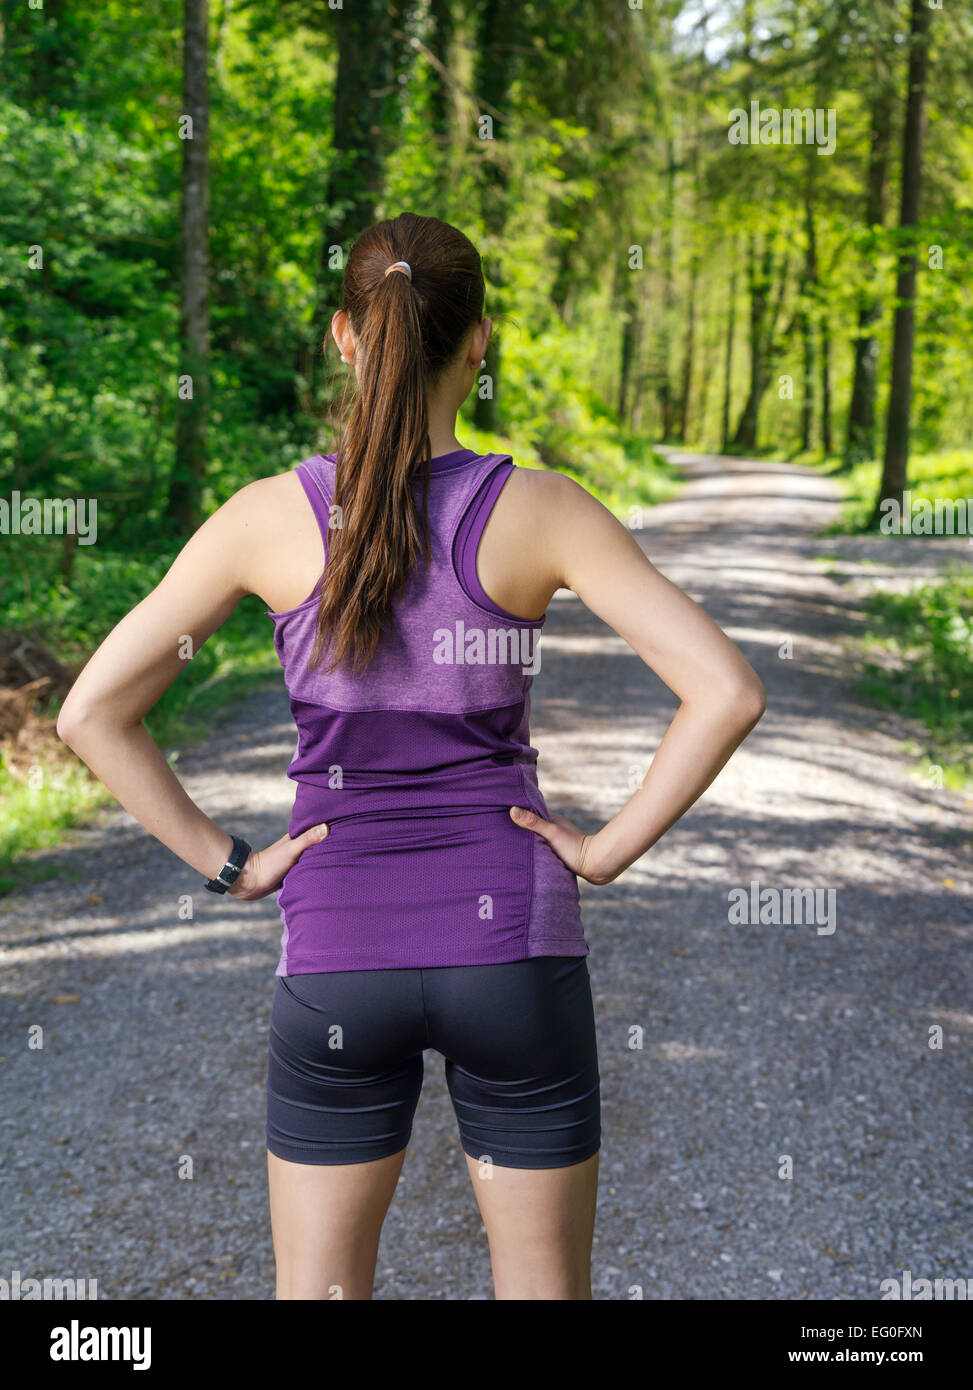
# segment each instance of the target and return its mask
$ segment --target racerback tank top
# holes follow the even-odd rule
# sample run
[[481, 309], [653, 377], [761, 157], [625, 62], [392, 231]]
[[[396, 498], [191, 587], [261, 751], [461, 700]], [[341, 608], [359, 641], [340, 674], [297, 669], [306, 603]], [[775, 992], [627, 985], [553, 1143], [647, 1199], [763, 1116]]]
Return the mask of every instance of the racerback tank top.
[[[543, 622], [508, 615], [489, 600], [476, 577], [476, 550], [489, 514], [514, 466], [510, 457], [459, 450], [431, 460], [428, 496], [430, 563], [419, 560], [394, 605], [376, 655], [363, 673], [308, 667], [320, 588], [327, 578], [327, 566], [313, 594], [294, 609], [268, 613], [275, 625], [274, 643], [285, 677], [299, 740], [287, 774], [298, 783], [289, 830], [292, 838], [318, 822], [329, 823], [329, 837], [306, 850], [288, 873], [277, 895], [283, 929], [278, 976], [340, 970], [492, 964], [542, 955], [586, 955], [576, 878], [542, 838], [512, 822], [508, 808], [520, 804], [549, 817], [536, 777], [537, 752], [529, 742], [529, 705]], [[296, 468], [322, 534], [327, 558], [329, 531], [339, 521], [334, 505], [335, 456], [315, 455]]]

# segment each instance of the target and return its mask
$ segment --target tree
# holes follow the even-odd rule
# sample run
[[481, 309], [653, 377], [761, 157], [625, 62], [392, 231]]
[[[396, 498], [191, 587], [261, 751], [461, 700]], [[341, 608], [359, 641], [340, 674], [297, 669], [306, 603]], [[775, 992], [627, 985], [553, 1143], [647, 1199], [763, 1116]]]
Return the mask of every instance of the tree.
[[670, 131], [666, 143], [665, 190], [661, 223], [662, 244], [660, 254], [662, 284], [661, 309], [659, 316], [656, 377], [661, 419], [660, 430], [662, 439], [669, 439], [674, 433], [675, 403], [671, 377], [671, 343], [676, 294], [674, 273], [677, 169], [674, 137]]
[[691, 255], [688, 296], [687, 320], [681, 375], [677, 442], [686, 443], [689, 428], [690, 400], [692, 388], [696, 339], [696, 324], [697, 290], [700, 260], [698, 247], [694, 246]]
[[633, 407], [634, 369], [640, 334], [640, 305], [634, 282], [635, 275], [640, 272], [633, 271], [626, 260], [620, 258], [617, 263], [613, 291], [613, 300], [618, 314], [621, 334], [619, 361], [619, 381], [617, 401], [617, 412], [621, 420], [631, 422]]
[[815, 167], [809, 164], [809, 175], [805, 191], [804, 205], [805, 221], [805, 261], [801, 286], [801, 302], [798, 313], [803, 349], [803, 380], [801, 422], [801, 452], [807, 452], [812, 446], [813, 439], [815, 346], [814, 339], [814, 328], [811, 306], [815, 297], [818, 276], [816, 234], [813, 200], [813, 182], [810, 171]]
[[736, 238], [734, 237], [731, 254], [731, 272], [728, 296], [727, 322], [726, 326], [721, 435], [721, 451], [727, 453], [730, 447], [730, 418], [732, 391], [733, 356], [737, 286], [737, 255]]
[[436, 144], [437, 155], [435, 177], [436, 188], [441, 199], [448, 193], [453, 175], [451, 163], [453, 128], [453, 94], [444, 74], [449, 70], [451, 48], [455, 26], [453, 7], [454, 0], [430, 0], [429, 10], [431, 29], [429, 49], [436, 66], [430, 98], [429, 118], [432, 136]]
[[907, 102], [903, 140], [899, 252], [892, 354], [892, 370], [882, 477], [871, 524], [877, 526], [883, 502], [891, 499], [901, 506], [906, 488], [910, 429], [917, 265], [915, 237], [920, 205], [928, 52], [931, 12], [927, 0], [912, 0]]
[[[859, 294], [857, 331], [854, 342], [854, 365], [843, 461], [848, 466], [873, 456], [875, 444], [875, 405], [879, 344], [875, 329], [882, 312], [881, 296], [866, 276]], [[870, 124], [870, 145], [866, 183], [864, 217], [869, 243], [874, 245], [875, 232], [885, 226], [888, 171], [894, 104], [890, 86], [884, 81], [878, 88], [872, 104]]]
[[[344, 259], [358, 235], [374, 221], [384, 182], [385, 166], [401, 98], [401, 85], [396, 81], [397, 69], [403, 65], [407, 42], [402, 26], [409, 7], [403, 0], [356, 0], [338, 12], [323, 11], [323, 22], [330, 25], [335, 13], [338, 56], [332, 120], [332, 157], [323, 199], [328, 221], [321, 239], [315, 283], [315, 302], [308, 331], [298, 350], [298, 396], [309, 413], [315, 409], [319, 368], [332, 314], [339, 306]], [[321, 23], [315, 10], [308, 19]]]
[[[509, 174], [506, 141], [511, 115], [509, 98], [518, 65], [522, 26], [523, 0], [481, 0], [477, 14], [477, 50], [475, 70], [475, 88], [485, 107], [479, 119], [492, 125], [491, 139], [478, 139], [479, 157], [477, 168], [481, 214], [486, 236], [485, 272], [489, 287], [486, 314], [496, 320], [504, 311], [502, 247], [507, 214]], [[490, 388], [488, 394], [477, 393], [474, 405], [474, 421], [477, 428], [494, 433], [499, 428], [500, 346], [495, 330], [486, 349], [485, 372]]]
[[732, 442], [732, 448], [752, 453], [757, 450], [759, 410], [770, 379], [769, 365], [777, 351], [779, 317], [789, 277], [789, 259], [786, 248], [775, 263], [773, 236], [769, 230], [764, 233], [762, 250], [758, 251], [756, 233], [749, 236], [747, 269], [750, 298], [750, 374], [748, 394]]
[[180, 385], [176, 426], [176, 451], [167, 504], [168, 517], [184, 532], [194, 529], [200, 517], [200, 493], [206, 470], [206, 435], [209, 407], [208, 205], [209, 201], [208, 136], [208, 0], [184, 0], [182, 172], [181, 178]]

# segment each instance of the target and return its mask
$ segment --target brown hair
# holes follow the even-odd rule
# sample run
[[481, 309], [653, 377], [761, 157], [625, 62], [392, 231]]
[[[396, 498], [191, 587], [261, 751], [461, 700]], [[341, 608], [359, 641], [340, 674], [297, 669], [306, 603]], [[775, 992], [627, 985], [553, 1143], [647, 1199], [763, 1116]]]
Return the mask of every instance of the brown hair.
[[[462, 232], [438, 219], [405, 213], [369, 227], [353, 244], [344, 271], [342, 304], [356, 338], [357, 392], [352, 372], [339, 408], [340, 440], [337, 450], [334, 501], [340, 508], [341, 526], [329, 532], [329, 556], [316, 621], [310, 666], [320, 663], [326, 646], [330, 646], [328, 671], [349, 658], [355, 671], [364, 670], [376, 652], [393, 599], [402, 591], [419, 556], [429, 560], [428, 497], [430, 447], [426, 389], [456, 357], [469, 329], [483, 317], [484, 281], [479, 252]], [[412, 483], [417, 476], [422, 480], [422, 509], [417, 509]], [[412, 278], [402, 271], [385, 272], [393, 262], [402, 260], [411, 267]]]

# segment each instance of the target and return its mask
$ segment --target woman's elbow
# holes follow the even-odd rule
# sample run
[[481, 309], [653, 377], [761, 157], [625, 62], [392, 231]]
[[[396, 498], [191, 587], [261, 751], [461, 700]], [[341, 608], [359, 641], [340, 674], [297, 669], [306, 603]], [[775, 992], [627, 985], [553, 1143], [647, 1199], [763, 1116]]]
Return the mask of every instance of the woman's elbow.
[[759, 677], [753, 672], [752, 678], [745, 681], [735, 693], [732, 703], [735, 712], [739, 713], [741, 722], [747, 730], [753, 728], [765, 713], [767, 700], [765, 687]]
[[73, 710], [64, 704], [58, 714], [55, 726], [56, 734], [61, 741], [70, 747], [73, 736], [73, 731], [75, 726]]
[[77, 701], [72, 701], [70, 693], [58, 713], [55, 728], [58, 737], [69, 747], [74, 747], [79, 738], [84, 727], [90, 720], [90, 712]]

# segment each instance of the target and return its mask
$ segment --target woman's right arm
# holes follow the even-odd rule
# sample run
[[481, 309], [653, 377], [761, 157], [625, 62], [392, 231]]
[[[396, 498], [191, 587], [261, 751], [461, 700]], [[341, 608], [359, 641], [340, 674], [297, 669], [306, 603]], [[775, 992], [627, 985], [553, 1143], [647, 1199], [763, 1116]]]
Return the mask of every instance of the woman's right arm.
[[586, 490], [561, 474], [543, 475], [545, 526], [534, 533], [534, 556], [552, 586], [573, 590], [589, 609], [615, 630], [681, 701], [641, 785], [626, 804], [596, 835], [584, 835], [561, 816], [548, 821], [528, 811], [513, 815], [519, 824], [543, 836], [574, 872], [596, 884], [610, 883], [652, 846], [705, 791], [765, 711], [765, 692], [761, 681], [743, 655], [704, 610], [653, 566], [628, 530]]

